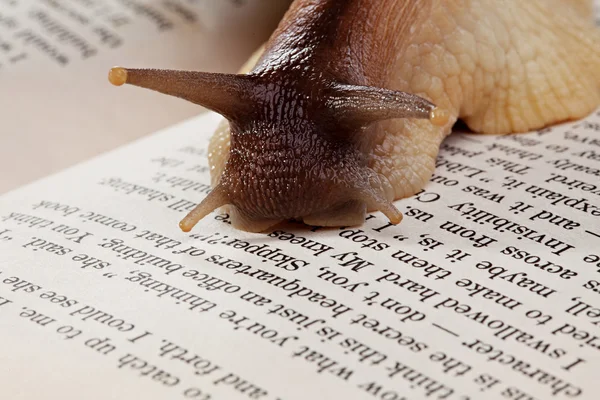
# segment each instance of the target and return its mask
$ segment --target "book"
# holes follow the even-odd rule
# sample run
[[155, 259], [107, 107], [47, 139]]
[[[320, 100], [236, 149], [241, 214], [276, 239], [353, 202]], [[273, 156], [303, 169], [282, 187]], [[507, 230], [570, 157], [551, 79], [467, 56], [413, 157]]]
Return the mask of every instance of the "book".
[[233, 230], [227, 215], [215, 211], [188, 233], [180, 232], [177, 222], [211, 190], [206, 151], [208, 140], [223, 117], [207, 111], [0, 196], [0, 395], [8, 399], [272, 399], [451, 399], [456, 400], [493, 399], [597, 399], [597, 372], [600, 361], [600, 114], [599, 110], [585, 118], [525, 134], [494, 136], [476, 135], [456, 130], [441, 146], [434, 176], [420, 193], [395, 203], [405, 216], [400, 226], [391, 225], [380, 212], [370, 213], [363, 226], [318, 229], [289, 221], [261, 234]]

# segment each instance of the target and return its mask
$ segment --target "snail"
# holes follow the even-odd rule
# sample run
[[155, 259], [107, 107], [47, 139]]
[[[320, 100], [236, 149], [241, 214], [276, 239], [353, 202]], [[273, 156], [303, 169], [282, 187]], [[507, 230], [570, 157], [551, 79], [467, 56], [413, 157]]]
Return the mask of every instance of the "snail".
[[493, 134], [521, 133], [586, 116], [600, 105], [600, 34], [593, 22], [591, 0], [294, 0], [270, 38], [237, 75], [173, 70], [111, 68], [108, 79], [115, 85], [130, 84], [186, 99], [225, 116], [209, 144], [209, 160], [213, 189], [179, 224], [185, 233], [214, 210], [223, 207], [235, 228], [258, 233], [291, 218], [315, 226], [350, 226], [363, 224], [367, 212], [381, 211], [394, 225], [400, 223], [402, 215], [392, 202], [412, 195], [422, 189], [431, 177], [442, 140], [451, 133], [453, 124], [460, 118], [474, 133]]

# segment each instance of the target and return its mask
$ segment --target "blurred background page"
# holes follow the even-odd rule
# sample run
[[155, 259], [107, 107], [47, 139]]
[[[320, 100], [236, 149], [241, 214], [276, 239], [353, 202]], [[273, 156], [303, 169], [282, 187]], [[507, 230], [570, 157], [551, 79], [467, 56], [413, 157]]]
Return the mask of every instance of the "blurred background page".
[[107, 74], [111, 66], [186, 69], [213, 72], [236, 72], [256, 48], [268, 38], [289, 5], [287, 0], [0, 0], [0, 194], [205, 111], [200, 107], [184, 101], [135, 87], [116, 88], [107, 81]]

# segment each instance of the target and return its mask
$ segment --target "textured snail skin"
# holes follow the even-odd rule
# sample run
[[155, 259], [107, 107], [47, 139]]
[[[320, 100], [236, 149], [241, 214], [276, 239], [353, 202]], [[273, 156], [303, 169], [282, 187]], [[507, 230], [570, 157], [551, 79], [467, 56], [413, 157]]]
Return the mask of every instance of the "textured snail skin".
[[403, 217], [391, 202], [411, 195], [423, 188], [432, 174], [441, 142], [459, 117], [475, 132], [491, 134], [519, 133], [586, 116], [600, 104], [600, 33], [593, 23], [591, 1], [576, 0], [298, 0], [293, 3], [269, 41], [259, 50], [239, 75], [178, 75], [174, 72], [128, 70], [127, 82], [191, 100], [226, 116], [212, 138], [208, 149], [214, 191], [179, 224], [185, 232], [214, 209], [223, 206], [235, 227], [249, 231], [262, 231], [291, 217], [318, 226], [345, 226], [362, 224], [367, 211], [381, 211], [395, 224]]

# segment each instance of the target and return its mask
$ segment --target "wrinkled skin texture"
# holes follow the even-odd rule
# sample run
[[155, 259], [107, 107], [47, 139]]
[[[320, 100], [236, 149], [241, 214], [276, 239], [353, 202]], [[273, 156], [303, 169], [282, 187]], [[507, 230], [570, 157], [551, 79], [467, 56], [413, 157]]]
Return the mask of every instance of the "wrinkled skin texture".
[[[259, 124], [254, 120], [233, 124], [223, 121], [208, 146], [213, 185], [224, 184], [228, 189], [229, 201], [224, 210], [231, 214], [233, 225], [243, 230], [262, 231], [285, 219], [296, 218], [312, 225], [329, 226], [353, 225], [363, 223], [366, 211], [382, 210], [394, 201], [412, 195], [421, 189], [431, 177], [441, 142], [450, 133], [453, 123], [460, 117], [475, 133], [500, 134], [526, 132], [555, 123], [584, 117], [600, 104], [600, 35], [592, 23], [591, 2], [580, 0], [434, 0], [415, 2], [400, 0], [367, 1], [301, 0], [295, 2], [271, 39], [246, 65], [242, 72], [271, 79], [289, 94], [269, 103]], [[318, 121], [319, 96], [310, 97], [329, 81], [387, 88], [417, 94], [450, 111], [449, 122], [440, 128], [427, 120], [393, 119], [376, 122], [366, 127], [333, 128]], [[294, 107], [306, 110], [302, 116], [288, 115]]]

